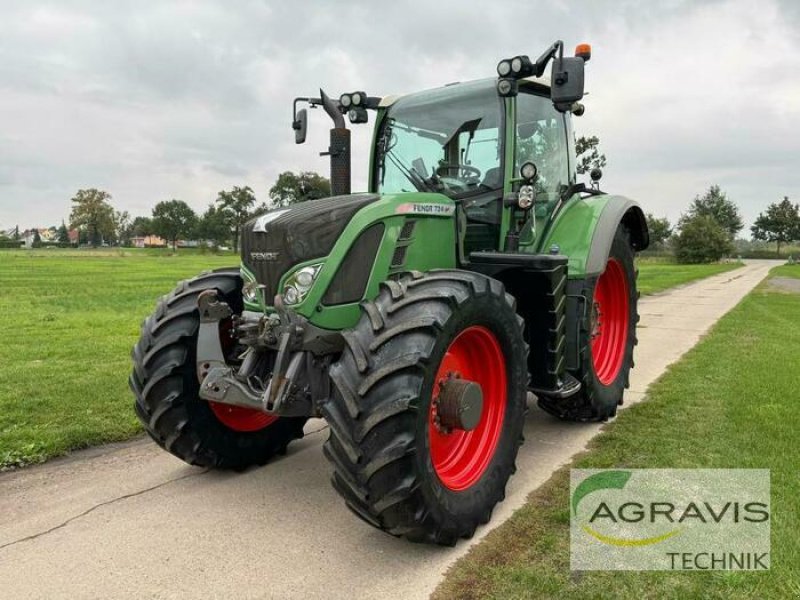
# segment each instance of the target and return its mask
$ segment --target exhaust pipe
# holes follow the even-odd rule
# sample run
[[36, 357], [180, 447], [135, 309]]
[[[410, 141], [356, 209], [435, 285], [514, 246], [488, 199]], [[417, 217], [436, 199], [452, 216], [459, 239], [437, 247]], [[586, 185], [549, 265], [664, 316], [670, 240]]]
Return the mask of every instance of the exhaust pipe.
[[320, 96], [323, 107], [334, 123], [334, 127], [330, 131], [330, 143], [328, 151], [320, 155], [330, 155], [330, 179], [332, 196], [351, 194], [351, 131], [346, 128], [344, 117], [337, 104], [333, 101], [320, 88]]

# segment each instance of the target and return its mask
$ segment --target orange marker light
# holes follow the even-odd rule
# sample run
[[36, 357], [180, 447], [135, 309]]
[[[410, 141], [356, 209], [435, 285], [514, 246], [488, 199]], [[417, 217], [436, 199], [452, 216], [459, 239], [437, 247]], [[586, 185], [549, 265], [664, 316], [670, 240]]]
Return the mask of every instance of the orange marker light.
[[582, 58], [585, 62], [590, 60], [591, 56], [591, 45], [589, 44], [583, 43], [576, 46], [575, 52], [575, 56]]

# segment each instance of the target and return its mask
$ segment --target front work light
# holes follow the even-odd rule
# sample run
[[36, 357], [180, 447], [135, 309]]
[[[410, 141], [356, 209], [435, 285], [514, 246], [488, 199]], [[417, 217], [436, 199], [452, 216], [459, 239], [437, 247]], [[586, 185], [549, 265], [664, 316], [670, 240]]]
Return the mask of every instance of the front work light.
[[357, 106], [348, 110], [348, 117], [351, 123], [355, 124], [364, 123], [368, 123], [368, 116], [367, 109], [361, 106]]
[[339, 101], [342, 107], [346, 109], [350, 109], [349, 108], [352, 104], [352, 96], [349, 94], [342, 94], [340, 97]]
[[521, 55], [513, 58], [510, 63], [512, 75], [515, 77], [520, 78], [529, 76], [533, 74], [533, 65], [527, 55]]
[[497, 68], [498, 75], [502, 78], [507, 77], [518, 79], [530, 76], [534, 74], [534, 66], [527, 55], [519, 55], [512, 58], [502, 60], [498, 63]]
[[497, 91], [500, 96], [506, 97], [513, 96], [517, 95], [518, 91], [518, 84], [516, 80], [507, 78], [500, 78], [497, 83]]
[[497, 72], [500, 77], [505, 77], [509, 75], [511, 71], [511, 60], [506, 59], [499, 62], [497, 66]]
[[522, 178], [529, 182], [534, 180], [536, 178], [538, 171], [537, 166], [532, 161], [527, 161], [521, 165], [520, 170], [520, 174]]

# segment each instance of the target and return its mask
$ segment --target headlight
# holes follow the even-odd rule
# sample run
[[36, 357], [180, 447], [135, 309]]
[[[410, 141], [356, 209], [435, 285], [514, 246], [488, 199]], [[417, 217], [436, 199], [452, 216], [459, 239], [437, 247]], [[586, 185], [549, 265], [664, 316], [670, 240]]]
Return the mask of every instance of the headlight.
[[311, 288], [322, 266], [323, 265], [319, 264], [304, 267], [298, 270], [288, 277], [284, 285], [283, 294], [283, 300], [288, 305], [298, 304], [304, 300]]
[[351, 95], [347, 94], [342, 94], [340, 97], [340, 104], [345, 108], [349, 108], [352, 103], [352, 100]]
[[511, 62], [508, 60], [503, 60], [498, 63], [497, 68], [497, 72], [500, 77], [506, 77], [511, 71]]
[[260, 300], [259, 297], [259, 291], [260, 287], [258, 283], [254, 281], [248, 281], [244, 283], [242, 290], [242, 294], [245, 302], [253, 304], [258, 304]]
[[529, 185], [521, 186], [518, 196], [518, 205], [521, 209], [526, 210], [530, 208], [533, 204], [535, 200], [535, 190], [533, 186]]

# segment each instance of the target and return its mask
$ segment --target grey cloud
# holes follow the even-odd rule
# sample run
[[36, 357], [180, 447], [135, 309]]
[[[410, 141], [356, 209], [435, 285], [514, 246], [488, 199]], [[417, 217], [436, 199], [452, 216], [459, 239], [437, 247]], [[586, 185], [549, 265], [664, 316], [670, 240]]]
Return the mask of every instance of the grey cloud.
[[[605, 187], [639, 196], [649, 210], [675, 217], [694, 195], [713, 182], [721, 183], [752, 218], [766, 202], [797, 193], [796, 164], [800, 151], [791, 133], [800, 126], [800, 88], [792, 78], [800, 66], [793, 52], [800, 34], [797, 3], [766, 0], [757, 6], [745, 1], [691, 2], [475, 2], [335, 3], [318, 0], [300, 4], [273, 1], [166, 3], [64, 1], [56, 3], [5, 2], [0, 27], [0, 226], [45, 224], [67, 215], [69, 198], [79, 186], [103, 186], [113, 193], [116, 207], [144, 215], [157, 200], [179, 196], [200, 210], [225, 186], [251, 184], [262, 200], [276, 175], [284, 169], [327, 169], [317, 152], [325, 147], [328, 124], [321, 112], [312, 113], [309, 143], [295, 147], [289, 126], [291, 98], [324, 88], [332, 94], [358, 88], [376, 94], [410, 91], [449, 82], [491, 76], [498, 58], [523, 52], [535, 55], [557, 36], [569, 44], [592, 41], [596, 53], [588, 68], [587, 115], [575, 124], [579, 132], [599, 134], [609, 159]], [[365, 127], [355, 131], [355, 187], [365, 187], [369, 131]]]

